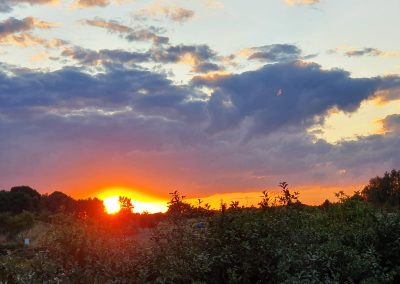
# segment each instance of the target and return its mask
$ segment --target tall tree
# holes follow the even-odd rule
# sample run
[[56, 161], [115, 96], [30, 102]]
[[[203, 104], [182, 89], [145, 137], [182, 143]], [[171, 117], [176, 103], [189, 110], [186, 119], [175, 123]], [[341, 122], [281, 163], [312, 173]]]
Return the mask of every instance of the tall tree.
[[391, 172], [385, 172], [382, 178], [378, 176], [374, 178], [370, 179], [369, 184], [364, 188], [362, 192], [362, 196], [368, 201], [372, 203], [377, 205], [381, 205], [400, 206], [400, 170], [393, 169]]

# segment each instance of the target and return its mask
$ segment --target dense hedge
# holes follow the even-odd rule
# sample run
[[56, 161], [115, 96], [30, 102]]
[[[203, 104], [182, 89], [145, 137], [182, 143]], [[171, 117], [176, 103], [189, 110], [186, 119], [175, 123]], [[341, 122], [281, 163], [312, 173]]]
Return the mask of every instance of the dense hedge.
[[[39, 247], [28, 256], [23, 253], [0, 257], [0, 280], [12, 283], [215, 283], [400, 283], [400, 214], [397, 210], [387, 211], [373, 207], [368, 203], [355, 199], [347, 199], [340, 203], [316, 207], [309, 207], [298, 204], [263, 209], [249, 208], [236, 208], [194, 219], [179, 214], [159, 223], [150, 242], [136, 243], [127, 235], [112, 234], [104, 224], [63, 216], [57, 217]], [[194, 226], [199, 220], [206, 224], [205, 228]]]

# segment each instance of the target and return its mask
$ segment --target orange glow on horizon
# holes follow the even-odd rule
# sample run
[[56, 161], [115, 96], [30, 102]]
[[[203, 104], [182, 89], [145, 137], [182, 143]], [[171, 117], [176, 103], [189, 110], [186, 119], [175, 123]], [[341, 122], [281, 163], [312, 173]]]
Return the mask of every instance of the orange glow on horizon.
[[131, 199], [132, 205], [134, 206], [133, 211], [135, 213], [142, 213], [146, 212], [151, 213], [166, 212], [168, 208], [167, 207], [167, 200], [163, 200], [159, 198], [145, 194], [133, 189], [121, 187], [111, 187], [103, 190], [96, 194], [99, 199], [103, 200], [107, 213], [112, 214], [117, 213], [120, 209], [119, 196], [123, 196]]
[[[289, 186], [290, 191], [293, 192], [297, 191], [300, 193], [299, 200], [304, 204], [313, 206], [322, 204], [327, 199], [332, 202], [338, 201], [334, 194], [340, 191], [344, 191], [345, 194], [351, 195], [356, 191], [362, 189], [363, 185], [339, 186], [328, 186], [324, 187], [320, 186], [311, 186], [291, 187]], [[212, 195], [196, 198], [188, 198], [184, 200], [194, 206], [198, 206], [198, 199], [201, 199], [203, 207], [207, 202], [211, 207], [213, 209], [219, 209], [222, 202], [227, 204], [229, 206], [232, 201], [239, 201], [239, 205], [247, 207], [252, 206], [258, 207], [258, 203], [262, 200], [262, 190], [258, 191], [253, 190], [248, 192], [237, 192], [217, 193]], [[271, 203], [274, 197], [279, 195], [281, 192], [279, 188], [266, 189], [271, 199]]]
[[[96, 196], [103, 201], [108, 214], [116, 214], [120, 209], [118, 197], [123, 196], [130, 198], [134, 207], [133, 213], [142, 213], [146, 212], [151, 213], [167, 212], [168, 208], [168, 200], [152, 196], [130, 188], [112, 187], [99, 192]], [[333, 202], [337, 201], [334, 193], [338, 192], [343, 190], [346, 194], [352, 195], [354, 191], [361, 189], [362, 185], [353, 185], [351, 186], [324, 187], [316, 186], [307, 186], [289, 188], [292, 191], [300, 191], [299, 200], [303, 203], [309, 205], [319, 205], [323, 203], [326, 198]], [[199, 197], [202, 201], [202, 207], [208, 202], [212, 209], [219, 209], [221, 202], [227, 203], [228, 207], [231, 201], [239, 201], [241, 206], [254, 206], [258, 207], [258, 203], [262, 200], [261, 191], [252, 191], [246, 192], [238, 192], [218, 193], [211, 195]], [[184, 200], [196, 207], [198, 206], [198, 198], [192, 197]], [[274, 188], [269, 191], [271, 199], [280, 194], [279, 189]]]

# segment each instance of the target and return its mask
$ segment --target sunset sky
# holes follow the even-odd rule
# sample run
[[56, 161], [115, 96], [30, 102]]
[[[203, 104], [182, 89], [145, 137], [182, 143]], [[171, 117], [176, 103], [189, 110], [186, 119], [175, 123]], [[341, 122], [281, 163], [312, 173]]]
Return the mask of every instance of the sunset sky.
[[31, 186], [43, 193], [59, 190], [77, 198], [87, 197], [122, 188], [147, 199], [166, 199], [171, 191], [178, 190], [191, 198], [213, 196], [213, 200], [241, 198], [243, 204], [250, 202], [264, 189], [278, 191], [277, 183], [287, 181], [292, 189], [301, 189], [300, 199], [311, 204], [321, 202], [341, 189], [348, 191], [359, 190], [371, 178], [393, 168], [400, 169], [400, 73], [399, 0], [264, 0], [260, 1], [222, 0], [149, 1], [139, 0], [0, 0], [0, 190], [23, 184]]

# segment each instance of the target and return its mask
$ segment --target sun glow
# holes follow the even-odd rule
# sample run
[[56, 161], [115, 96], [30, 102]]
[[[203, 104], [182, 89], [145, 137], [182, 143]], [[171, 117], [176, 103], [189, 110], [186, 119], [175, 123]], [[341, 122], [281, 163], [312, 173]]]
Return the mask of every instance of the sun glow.
[[124, 196], [130, 198], [133, 206], [134, 206], [133, 211], [135, 213], [141, 213], [146, 212], [150, 213], [167, 212], [167, 200], [164, 200], [157, 197], [151, 196], [129, 188], [114, 187], [112, 188], [108, 188], [96, 194], [104, 203], [104, 205], [108, 214], [115, 214], [119, 212], [120, 208], [119, 200], [119, 196]]
[[120, 211], [120, 207], [119, 198], [118, 196], [110, 196], [112, 197], [105, 198], [103, 201], [106, 211], [109, 214], [114, 214], [119, 212]]

